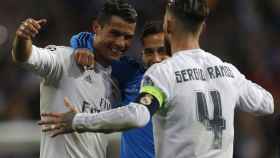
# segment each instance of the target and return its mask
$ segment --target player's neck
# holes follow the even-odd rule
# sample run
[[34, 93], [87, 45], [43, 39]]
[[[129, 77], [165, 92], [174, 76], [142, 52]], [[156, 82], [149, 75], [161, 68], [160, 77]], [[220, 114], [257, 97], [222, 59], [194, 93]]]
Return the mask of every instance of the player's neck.
[[111, 65], [111, 62], [108, 61], [103, 58], [102, 55], [100, 55], [97, 51], [95, 54], [95, 59], [97, 63], [98, 63], [105, 68], [106, 68]]
[[186, 38], [186, 36], [176, 36], [178, 37], [174, 37], [170, 40], [172, 41], [171, 44], [172, 54], [174, 54], [180, 51], [187, 50], [195, 49], [199, 49], [200, 47], [198, 39], [193, 37]]

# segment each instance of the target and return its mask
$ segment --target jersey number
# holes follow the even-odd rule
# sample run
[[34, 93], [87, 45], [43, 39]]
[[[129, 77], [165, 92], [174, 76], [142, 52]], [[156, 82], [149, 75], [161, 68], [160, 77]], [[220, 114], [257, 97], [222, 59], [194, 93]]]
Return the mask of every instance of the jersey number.
[[212, 131], [214, 135], [214, 139], [213, 141], [212, 148], [217, 149], [221, 149], [222, 145], [222, 133], [223, 131], [226, 127], [226, 122], [222, 115], [222, 110], [220, 94], [218, 91], [210, 91], [210, 96], [212, 100], [214, 107], [214, 113], [212, 121], [209, 117], [206, 98], [205, 94], [202, 92], [198, 92], [196, 93], [197, 107], [198, 120], [205, 126], [207, 130]]

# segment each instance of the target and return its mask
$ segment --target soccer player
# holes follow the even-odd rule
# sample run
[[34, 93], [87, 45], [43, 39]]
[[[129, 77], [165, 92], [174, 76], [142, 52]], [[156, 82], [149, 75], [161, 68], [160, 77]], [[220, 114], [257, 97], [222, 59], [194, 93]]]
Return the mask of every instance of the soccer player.
[[[130, 105], [97, 114], [90, 114], [78, 113], [72, 118], [65, 119], [65, 113], [61, 115], [60, 119], [56, 119], [50, 114], [43, 114], [53, 121], [44, 121], [40, 123], [52, 124], [58, 126], [66, 120], [71, 120], [72, 123], [67, 125], [72, 130], [82, 132], [87, 131], [96, 132], [100, 132], [104, 131], [108, 132], [125, 130], [131, 128], [145, 125], [148, 121], [149, 117], [153, 115], [156, 157], [163, 158], [229, 158], [233, 157], [234, 120], [234, 109], [238, 108], [244, 111], [259, 114], [271, 114], [274, 110], [274, 103], [272, 95], [264, 89], [256, 84], [248, 80], [231, 64], [224, 62], [217, 57], [201, 49], [199, 45], [199, 40], [206, 18], [209, 14], [209, 10], [207, 4], [207, 0], [176, 0], [170, 2], [167, 7], [164, 20], [164, 27], [166, 39], [171, 43], [172, 57], [161, 63], [153, 65], [145, 74], [143, 80], [140, 95], [136, 101]], [[67, 131], [63, 126], [60, 131]], [[76, 113], [70, 110], [68, 114]], [[58, 123], [53, 124], [55, 119]]]
[[[98, 19], [98, 26], [96, 33], [94, 46], [95, 50], [95, 58], [96, 64], [94, 69], [87, 69], [84, 71], [77, 65], [73, 57], [74, 53], [73, 49], [69, 47], [55, 46], [50, 46], [46, 48], [40, 48], [33, 45], [31, 38], [35, 37], [39, 32], [46, 20], [41, 20], [27, 19], [20, 25], [16, 32], [12, 53], [14, 61], [34, 73], [41, 76], [44, 80], [41, 82], [40, 107], [41, 113], [48, 112], [53, 112], [57, 111], [62, 112], [68, 110], [62, 106], [63, 102], [62, 97], [66, 96], [78, 106], [72, 108], [85, 113], [97, 113], [111, 109], [111, 79], [110, 77], [112, 60], [117, 60], [129, 48], [136, 26], [136, 19], [137, 15], [135, 9], [124, 0], [112, 0], [106, 2], [103, 9], [100, 13]], [[41, 143], [40, 158], [91, 158], [95, 157], [102, 158], [106, 158], [107, 139], [105, 135], [101, 133], [78, 133], [76, 132], [68, 135], [64, 135], [51, 139], [50, 133], [42, 133], [41, 138]], [[95, 59], [88, 59], [93, 61]]]
[[[152, 21], [145, 24], [141, 38], [141, 42], [143, 46], [142, 59], [143, 65], [141, 65], [131, 58], [124, 56], [118, 61], [114, 61], [112, 64], [112, 78], [118, 82], [122, 97], [121, 101], [121, 105], [126, 105], [134, 100], [139, 94], [140, 86], [142, 78], [146, 69], [152, 65], [160, 62], [169, 57], [170, 57], [170, 52], [167, 52], [164, 43], [164, 37], [163, 26], [162, 22], [158, 21]], [[151, 119], [145, 127], [141, 128], [132, 129], [128, 131], [123, 131], [121, 139], [120, 158], [154, 158], [154, 146], [152, 124]], [[92, 46], [94, 37], [94, 33], [86, 32], [81, 32], [71, 38], [71, 47], [76, 48], [86, 48], [94, 51]], [[84, 65], [90, 65], [87, 60], [85, 61], [82, 59], [87, 59], [87, 53], [77, 52], [77, 62]], [[83, 54], [86, 57], [82, 57]]]

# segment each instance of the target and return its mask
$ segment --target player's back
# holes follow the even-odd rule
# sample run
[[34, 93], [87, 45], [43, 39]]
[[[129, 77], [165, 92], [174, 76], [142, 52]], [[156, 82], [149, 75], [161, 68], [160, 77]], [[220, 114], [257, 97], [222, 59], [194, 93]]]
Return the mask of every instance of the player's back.
[[[168, 158], [172, 157], [181, 158], [231, 158], [233, 150], [234, 127], [234, 111], [238, 96], [235, 81], [234, 66], [223, 62], [218, 58], [200, 49], [195, 50], [184, 51], [174, 54], [173, 57], [156, 66], [159, 68], [164, 68], [164, 71], [160, 71], [161, 80], [166, 80], [161, 89], [166, 92], [168, 103], [163, 106], [154, 116], [154, 130], [156, 150], [156, 157], [163, 158]], [[149, 76], [156, 82], [157, 82], [153, 75]], [[154, 84], [160, 85], [160, 81]]]

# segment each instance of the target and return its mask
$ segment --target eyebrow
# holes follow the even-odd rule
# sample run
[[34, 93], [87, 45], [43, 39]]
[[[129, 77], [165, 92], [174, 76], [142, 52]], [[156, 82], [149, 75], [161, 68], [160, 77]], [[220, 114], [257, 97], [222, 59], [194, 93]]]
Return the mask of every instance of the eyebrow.
[[112, 32], [119, 34], [117, 35], [128, 36], [132, 36], [135, 34], [133, 33], [131, 34], [127, 32], [120, 31], [116, 29], [112, 29], [111, 33]]
[[155, 47], [147, 47], [143, 49], [153, 49], [158, 48], [156, 49], [161, 48], [165, 48], [165, 46], [163, 45]]

